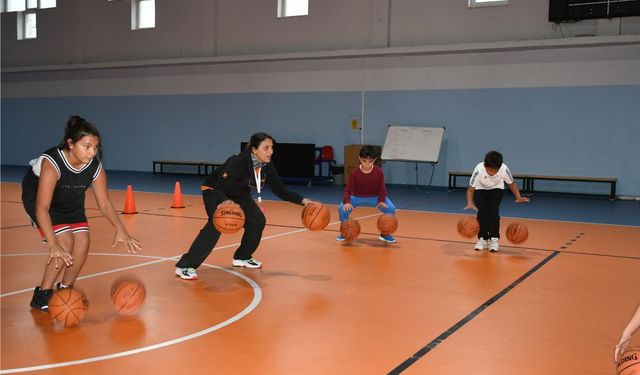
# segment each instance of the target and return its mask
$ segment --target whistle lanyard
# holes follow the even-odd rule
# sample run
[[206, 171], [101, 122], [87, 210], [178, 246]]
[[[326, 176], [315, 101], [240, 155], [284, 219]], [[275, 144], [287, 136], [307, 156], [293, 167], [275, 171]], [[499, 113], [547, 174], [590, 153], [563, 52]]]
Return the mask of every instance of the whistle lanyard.
[[256, 183], [257, 195], [258, 195], [257, 200], [260, 204], [261, 202], [261, 167], [257, 167], [259, 168], [254, 168], [254, 175]]

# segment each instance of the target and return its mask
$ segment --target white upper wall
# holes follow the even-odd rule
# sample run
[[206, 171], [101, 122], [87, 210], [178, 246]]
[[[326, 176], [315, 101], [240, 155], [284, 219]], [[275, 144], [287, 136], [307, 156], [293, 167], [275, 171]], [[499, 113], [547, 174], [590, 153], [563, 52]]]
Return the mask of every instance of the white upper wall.
[[307, 52], [424, 46], [568, 38], [584, 36], [640, 35], [640, 17], [593, 20], [558, 25], [548, 22], [548, 0], [510, 0], [506, 6], [467, 9], [467, 0], [310, 0], [310, 15], [302, 17], [276, 18], [277, 0], [180, 0], [156, 0], [156, 28], [131, 31], [131, 2], [127, 0], [59, 0], [57, 8], [38, 10], [38, 39], [18, 41], [16, 37], [16, 13], [5, 13], [1, 15], [2, 47], [2, 68], [166, 59], [197, 58]]

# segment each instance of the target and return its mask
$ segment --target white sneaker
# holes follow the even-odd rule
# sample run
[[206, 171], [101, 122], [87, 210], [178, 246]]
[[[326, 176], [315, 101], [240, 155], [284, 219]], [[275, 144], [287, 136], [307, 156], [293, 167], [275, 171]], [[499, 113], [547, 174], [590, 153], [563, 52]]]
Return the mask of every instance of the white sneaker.
[[499, 250], [499, 238], [494, 237], [490, 239], [489, 244], [489, 250], [492, 252], [498, 252]]
[[476, 251], [480, 251], [484, 250], [487, 246], [487, 241], [482, 238], [480, 238], [476, 244], [474, 248]]
[[253, 269], [257, 268], [261, 268], [262, 264], [262, 262], [252, 258], [245, 260], [233, 259], [232, 264], [235, 267], [242, 267], [253, 268]]
[[183, 268], [177, 267], [175, 271], [176, 276], [182, 278], [180, 279], [189, 280], [194, 280], [198, 279], [198, 277], [195, 269], [193, 268]]

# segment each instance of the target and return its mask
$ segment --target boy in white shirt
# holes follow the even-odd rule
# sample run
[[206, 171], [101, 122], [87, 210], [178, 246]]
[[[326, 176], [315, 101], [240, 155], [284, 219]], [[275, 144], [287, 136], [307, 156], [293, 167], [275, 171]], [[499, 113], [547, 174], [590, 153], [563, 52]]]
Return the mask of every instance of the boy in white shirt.
[[487, 248], [492, 252], [499, 251], [500, 225], [499, 207], [503, 196], [504, 185], [505, 181], [516, 198], [515, 203], [529, 202], [528, 198], [522, 197], [509, 169], [503, 162], [503, 155], [496, 151], [490, 151], [485, 155], [484, 162], [478, 163], [472, 174], [466, 195], [467, 205], [463, 208], [476, 210], [479, 224], [478, 241], [473, 249], [480, 251]]

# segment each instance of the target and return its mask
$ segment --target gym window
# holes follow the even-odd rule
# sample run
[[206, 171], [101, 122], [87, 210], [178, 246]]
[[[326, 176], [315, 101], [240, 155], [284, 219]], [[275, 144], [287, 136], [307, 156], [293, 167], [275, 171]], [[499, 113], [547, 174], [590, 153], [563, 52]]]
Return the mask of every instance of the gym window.
[[155, 28], [155, 0], [132, 0], [132, 10], [131, 14], [132, 20], [132, 30]]
[[300, 16], [304, 16], [309, 15], [309, 0], [278, 0], [278, 7], [277, 12], [278, 18]]
[[508, 5], [508, 0], [468, 0], [468, 7], [471, 8], [490, 6]]
[[4, 13], [7, 12], [21, 12], [25, 11], [29, 9], [41, 9], [56, 8], [56, 0], [0, 0], [0, 12]]
[[3, 13], [6, 12], [18, 12], [25, 11], [26, 9], [26, 2], [23, 0], [1, 0], [1, 10]]
[[42, 9], [55, 8], [56, 6], [56, 0], [39, 0], [39, 8]]
[[29, 11], [17, 12], [17, 40], [34, 39], [37, 37], [37, 20], [35, 11], [31, 10], [27, 10]]

